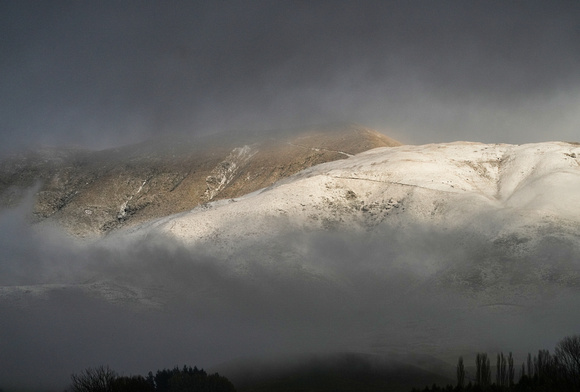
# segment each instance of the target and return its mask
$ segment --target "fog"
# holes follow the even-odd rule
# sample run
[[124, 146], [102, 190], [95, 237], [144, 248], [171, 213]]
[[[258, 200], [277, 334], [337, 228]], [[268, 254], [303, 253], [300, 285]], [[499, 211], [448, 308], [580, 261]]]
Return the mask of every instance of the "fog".
[[97, 3], [7, 1], [0, 4], [0, 103], [0, 128], [3, 152], [41, 145], [75, 145], [97, 149], [141, 141], [147, 138], [178, 133], [194, 134], [243, 129], [278, 129], [331, 121], [360, 122], [408, 143], [420, 143], [464, 140], [519, 143], [552, 140], [576, 140], [580, 120], [576, 104], [580, 98], [579, 4], [567, 1], [548, 2], [442, 1], [434, 3], [369, 1], [359, 5], [348, 1], [310, 3], [301, 1], [232, 3], [105, 1]]
[[[371, 235], [350, 231], [302, 233], [282, 230], [269, 250], [257, 241], [239, 245], [232, 257], [219, 257], [209, 243], [193, 247], [160, 235], [143, 237], [113, 236], [104, 240], [80, 242], [55, 229], [29, 226], [30, 196], [27, 204], [0, 214], [0, 285], [0, 379], [2, 388], [28, 387], [62, 390], [67, 384], [71, 373], [104, 363], [123, 374], [145, 374], [151, 370], [185, 364], [200, 366], [212, 371], [225, 362], [243, 358], [286, 358], [302, 353], [364, 352], [429, 354], [453, 364], [459, 354], [469, 358], [479, 351], [514, 351], [519, 362], [525, 353], [553, 347], [561, 337], [575, 333], [580, 317], [574, 310], [580, 305], [580, 296], [575, 288], [533, 280], [522, 285], [517, 276], [534, 275], [518, 268], [526, 265], [530, 271], [549, 254], [568, 258], [578, 244], [546, 244], [525, 259], [511, 258], [484, 237], [470, 230], [445, 232], [427, 227], [379, 228]], [[514, 270], [502, 268], [506, 280], [489, 281], [487, 287], [459, 289], [441, 280], [498, 259]], [[501, 286], [508, 280], [514, 286]]]

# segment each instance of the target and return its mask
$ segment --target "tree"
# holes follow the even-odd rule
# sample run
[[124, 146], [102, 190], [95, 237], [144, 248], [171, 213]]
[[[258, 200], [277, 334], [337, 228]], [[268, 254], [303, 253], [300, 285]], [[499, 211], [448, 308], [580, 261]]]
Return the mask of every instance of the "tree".
[[95, 368], [87, 368], [80, 373], [71, 375], [71, 388], [72, 392], [114, 392], [114, 380], [118, 377], [117, 373], [107, 366], [100, 366]]
[[555, 350], [555, 358], [556, 358], [563, 377], [572, 390], [580, 390], [580, 335], [576, 335], [572, 336], [566, 337], [557, 343]]
[[225, 377], [221, 376], [217, 373], [207, 376], [207, 390], [213, 392], [236, 392], [234, 385]]
[[138, 376], [127, 376], [117, 377], [113, 382], [113, 392], [155, 392], [154, 386], [148, 380], [141, 376], [137, 375]]
[[554, 358], [550, 354], [548, 350], [539, 350], [537, 357], [534, 357], [535, 369], [535, 377], [538, 383], [542, 385], [544, 384], [548, 384], [554, 381], [555, 377], [555, 373]]
[[106, 365], [95, 368], [89, 368], [78, 374], [71, 375], [72, 383], [70, 392], [236, 392], [233, 384], [226, 378], [221, 376], [217, 373], [209, 375], [202, 369], [188, 367], [158, 370], [155, 377], [151, 371], [146, 378], [142, 376], [120, 376]]
[[506, 388], [508, 385], [508, 377], [507, 364], [506, 359], [503, 353], [499, 353], [501, 354], [497, 354], [496, 371], [496, 385], [501, 388]]
[[465, 382], [465, 370], [462, 356], [460, 356], [458, 360], [457, 371], [457, 388], [461, 390], [464, 386]]
[[529, 378], [533, 378], [534, 374], [534, 370], [533, 369], [531, 353], [528, 353], [527, 360], [527, 375]]
[[203, 369], [193, 368], [185, 366], [181, 369], [177, 367], [170, 369], [158, 370], [155, 376], [150, 372], [148, 378], [154, 382], [156, 392], [235, 392], [234, 386], [228, 379], [217, 374], [208, 375]]
[[[184, 383], [189, 383], [203, 379], [205, 380], [207, 374], [203, 369], [199, 369], [196, 367], [192, 368], [184, 365], [182, 369], [176, 366], [172, 369], [168, 369], [158, 370], [153, 379], [155, 386], [157, 392], [170, 392], [177, 388], [181, 388]], [[171, 384], [171, 379], [175, 379], [173, 387]], [[149, 377], [153, 376], [151, 372]]]
[[483, 389], [487, 388], [491, 383], [491, 372], [490, 361], [486, 353], [478, 353], [476, 357], [476, 384]]
[[509, 352], [508, 359], [508, 375], [507, 373], [508, 381], [508, 386], [511, 387], [514, 385], [515, 370], [514, 365], [514, 361], [512, 353], [513, 352]]

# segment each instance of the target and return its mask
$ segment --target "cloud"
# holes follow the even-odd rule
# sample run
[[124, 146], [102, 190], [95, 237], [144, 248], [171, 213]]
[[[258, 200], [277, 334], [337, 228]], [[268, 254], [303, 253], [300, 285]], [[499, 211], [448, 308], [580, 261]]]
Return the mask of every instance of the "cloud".
[[439, 2], [435, 4], [365, 2], [361, 5], [352, 3], [256, 2], [251, 4], [131, 3], [104, 2], [97, 4], [60, 3], [40, 6], [23, 3], [2, 5], [2, 43], [0, 116], [4, 150], [36, 144], [77, 144], [98, 148], [139, 141], [148, 137], [178, 133], [195, 133], [253, 128], [274, 129], [325, 121], [355, 121], [384, 130], [394, 128], [410, 142], [418, 143], [458, 139], [519, 143], [547, 139], [575, 139], [575, 113], [579, 84], [576, 22], [580, 13], [578, 5], [569, 2], [539, 3]]
[[[283, 232], [265, 247], [260, 241], [241, 244], [230, 257], [224, 257], [209, 244], [189, 246], [162, 236], [118, 237], [82, 244], [54, 230], [42, 231], [39, 226], [31, 228], [24, 217], [30, 205], [0, 215], [1, 270], [0, 375], [4, 389], [17, 386], [63, 388], [72, 372], [106, 363], [123, 374], [134, 374], [185, 363], [209, 368], [222, 362], [241, 357], [285, 356], [305, 352], [410, 352], [433, 355], [452, 362], [475, 351], [512, 350], [518, 355], [541, 348], [552, 348], [559, 338], [572, 333], [579, 320], [573, 310], [580, 300], [575, 288], [540, 279], [522, 283], [516, 280], [520, 275], [531, 279], [546, 257], [570, 257], [559, 242], [545, 241], [524, 260], [503, 251], [500, 245], [472, 231], [444, 231], [428, 227], [379, 227], [371, 233], [337, 232]], [[454, 281], [475, 283], [467, 288], [454, 285]], [[518, 273], [520, 266], [530, 270]]]

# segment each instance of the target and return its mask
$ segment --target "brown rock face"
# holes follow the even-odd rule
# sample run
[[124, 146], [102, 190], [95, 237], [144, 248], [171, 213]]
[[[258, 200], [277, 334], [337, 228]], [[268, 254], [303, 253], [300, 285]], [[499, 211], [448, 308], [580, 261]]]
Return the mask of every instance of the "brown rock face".
[[280, 179], [294, 174], [313, 165], [344, 158], [373, 148], [400, 145], [397, 141], [368, 128], [351, 124], [329, 125], [280, 132], [221, 134], [172, 141], [160, 140], [105, 151], [71, 150], [44, 150], [25, 155], [12, 157], [0, 163], [0, 203], [4, 206], [16, 204], [23, 196], [27, 187], [38, 184], [34, 214], [38, 221], [56, 222], [72, 234], [79, 236], [102, 235], [116, 229], [188, 210], [209, 201], [238, 197], [271, 185]]

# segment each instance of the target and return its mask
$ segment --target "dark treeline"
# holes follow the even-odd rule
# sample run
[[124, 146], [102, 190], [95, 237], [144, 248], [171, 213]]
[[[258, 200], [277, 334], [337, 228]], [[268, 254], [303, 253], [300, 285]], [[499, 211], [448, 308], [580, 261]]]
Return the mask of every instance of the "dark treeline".
[[[547, 350], [539, 350], [535, 356], [529, 353], [521, 365], [516, 365], [511, 352], [506, 355], [502, 352], [490, 358], [486, 353], [478, 353], [475, 358], [475, 371], [471, 373], [467, 371], [463, 358], [459, 357], [456, 369], [457, 380], [456, 385], [441, 386], [437, 385], [428, 386], [421, 389], [414, 388], [411, 392], [436, 392], [440, 391], [467, 392], [553, 392], [580, 392], [580, 334], [563, 338], [557, 343], [553, 355]], [[233, 384], [226, 378], [216, 373], [209, 375], [202, 369], [188, 367], [158, 370], [155, 374], [150, 371], [147, 376], [121, 376], [105, 365], [95, 368], [90, 368], [71, 376], [71, 385], [67, 392], [236, 392]]]
[[[459, 358], [457, 366], [457, 386], [448, 385], [444, 387], [436, 385], [422, 389], [413, 389], [412, 392], [435, 392], [439, 391], [470, 392], [488, 391], [539, 392], [576, 392], [580, 391], [580, 334], [563, 338], [556, 346], [553, 355], [547, 350], [539, 350], [537, 355], [528, 354], [526, 360], [520, 365], [518, 381], [515, 382], [516, 370], [512, 353], [506, 355], [502, 353], [496, 354], [495, 369], [492, 369], [491, 360], [485, 353], [478, 353], [475, 360], [475, 366], [476, 370], [474, 375], [467, 375], [463, 359]], [[491, 379], [494, 372], [495, 377]]]
[[155, 375], [151, 372], [145, 377], [139, 375], [129, 376], [121, 376], [107, 366], [86, 369], [80, 373], [71, 375], [70, 392], [236, 392], [233, 384], [226, 378], [216, 373], [209, 375], [202, 369], [188, 367], [158, 370]]

